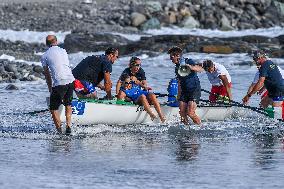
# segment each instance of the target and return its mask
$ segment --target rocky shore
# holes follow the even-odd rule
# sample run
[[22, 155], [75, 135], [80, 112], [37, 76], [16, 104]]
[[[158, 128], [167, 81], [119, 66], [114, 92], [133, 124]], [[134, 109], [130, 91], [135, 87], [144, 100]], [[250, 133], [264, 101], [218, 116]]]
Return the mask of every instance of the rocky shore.
[[183, 0], [115, 0], [111, 1], [97, 0], [80, 0], [76, 1], [72, 0], [60, 1], [42, 1], [38, 0], [38, 2], [33, 1], [29, 2], [13, 1], [0, 4], [0, 29], [6, 29], [8, 28], [16, 30], [28, 29], [34, 31], [68, 31], [72, 30], [103, 31], [137, 32], [149, 29], [157, 28], [174, 25], [187, 28], [198, 28], [228, 30], [239, 29], [246, 29], [265, 28], [275, 26], [284, 26], [284, 0], [193, 0], [189, 1]]
[[[187, 35], [165, 35], [141, 37], [140, 41], [131, 41], [119, 35], [112, 34], [115, 32], [133, 34], [144, 34], [144, 30], [175, 26], [186, 28], [217, 29], [225, 31], [230, 30], [265, 28], [276, 26], [284, 27], [284, 0], [169, 0], [113, 0], [109, 1], [99, 0], [2, 0], [0, 4], [0, 29], [22, 30], [27, 29], [31, 31], [73, 31], [65, 37], [64, 48], [70, 53], [82, 51], [86, 52], [103, 51], [110, 45], [118, 47], [121, 55], [139, 55], [143, 53], [153, 56], [166, 52], [170, 46], [176, 45], [180, 46], [187, 52], [217, 53], [221, 54], [240, 53], [250, 53], [256, 49], [264, 49], [273, 57], [284, 58], [284, 35], [276, 37], [268, 37], [254, 36], [222, 38]], [[40, 66], [17, 63], [6, 60], [0, 60], [0, 82], [32, 81], [43, 77]], [[39, 52], [44, 52], [46, 47], [42, 44], [38, 43], [13, 42], [0, 40], [0, 55], [6, 54], [22, 60], [39, 62], [40, 56]]]

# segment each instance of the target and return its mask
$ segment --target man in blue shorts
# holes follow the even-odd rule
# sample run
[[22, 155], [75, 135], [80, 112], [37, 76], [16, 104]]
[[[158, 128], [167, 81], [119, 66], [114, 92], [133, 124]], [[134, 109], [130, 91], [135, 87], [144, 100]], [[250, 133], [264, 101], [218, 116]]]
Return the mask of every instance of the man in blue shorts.
[[265, 53], [261, 51], [255, 51], [253, 54], [253, 61], [257, 64], [255, 65], [260, 66], [259, 71], [259, 78], [257, 82], [251, 91], [243, 98], [243, 101], [246, 105], [248, 102], [250, 97], [258, 91], [259, 91], [262, 86], [264, 85], [268, 92], [269, 97], [273, 100], [272, 106], [275, 107], [282, 107], [282, 102], [284, 98], [284, 81], [282, 77], [281, 73], [277, 65], [272, 62], [272, 61], [268, 59]]
[[61, 123], [60, 116], [58, 110], [59, 106], [63, 103], [66, 109], [65, 113], [66, 117], [66, 134], [71, 134], [71, 120], [72, 110], [71, 105], [72, 97], [74, 86], [73, 81], [75, 80], [73, 76], [70, 68], [68, 56], [67, 52], [63, 49], [57, 46], [57, 41], [56, 36], [52, 35], [48, 35], [46, 38], [46, 45], [50, 48], [42, 55], [41, 62], [43, 66], [46, 80], [50, 94], [50, 104], [49, 108], [55, 125], [58, 132], [62, 133]]
[[185, 65], [191, 70], [189, 74], [186, 76], [181, 76], [178, 71], [180, 67], [180, 61], [182, 57], [182, 49], [176, 46], [169, 49], [168, 53], [170, 56], [171, 61], [175, 64], [175, 73], [178, 80], [178, 95], [179, 105], [181, 120], [183, 123], [188, 124], [188, 120], [187, 116], [189, 116], [195, 124], [201, 124], [201, 120], [200, 119], [196, 113], [197, 104], [199, 101], [201, 94], [201, 88], [199, 79], [197, 75], [197, 71], [198, 72], [204, 71], [202, 67], [198, 65], [191, 59], [186, 58], [185, 61]]
[[[110, 47], [106, 50], [104, 55], [97, 55], [89, 56], [82, 60], [72, 71], [73, 74], [76, 79], [75, 84], [75, 90], [79, 98], [80, 97], [87, 97], [96, 98], [96, 92], [95, 87], [98, 87], [106, 91], [106, 99], [112, 99], [111, 91], [112, 85], [111, 78], [110, 78], [112, 70], [112, 65], [118, 58], [118, 49]], [[101, 86], [100, 83], [104, 79], [104, 86]]]

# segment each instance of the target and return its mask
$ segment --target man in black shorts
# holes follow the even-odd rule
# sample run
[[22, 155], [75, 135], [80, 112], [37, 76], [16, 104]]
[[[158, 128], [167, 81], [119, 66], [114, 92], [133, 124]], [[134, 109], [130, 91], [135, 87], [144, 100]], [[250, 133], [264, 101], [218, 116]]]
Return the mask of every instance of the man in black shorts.
[[66, 117], [66, 134], [71, 134], [71, 121], [72, 109], [71, 104], [73, 91], [74, 87], [73, 82], [75, 80], [72, 74], [69, 63], [68, 56], [67, 52], [63, 49], [57, 46], [57, 41], [56, 36], [52, 35], [48, 35], [46, 38], [46, 44], [49, 48], [43, 55], [41, 58], [41, 62], [43, 66], [46, 80], [50, 94], [50, 106], [49, 108], [55, 125], [58, 132], [62, 133], [61, 123], [60, 116], [58, 110], [59, 106], [63, 103], [66, 109], [65, 113]]

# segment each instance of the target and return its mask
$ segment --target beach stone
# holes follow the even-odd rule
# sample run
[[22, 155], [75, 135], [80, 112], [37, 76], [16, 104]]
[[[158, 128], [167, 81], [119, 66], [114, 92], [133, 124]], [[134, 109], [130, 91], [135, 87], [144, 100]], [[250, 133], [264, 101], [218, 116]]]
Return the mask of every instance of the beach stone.
[[221, 24], [221, 30], [227, 31], [235, 29], [231, 26], [231, 25], [229, 20], [225, 14], [222, 15]]
[[37, 65], [33, 67], [33, 71], [37, 73], [43, 73], [43, 71], [44, 71], [42, 66]]
[[187, 16], [189, 17], [185, 17], [181, 24], [182, 27], [191, 29], [195, 28], [199, 28], [200, 27], [200, 23], [194, 18], [191, 16]]
[[141, 27], [143, 31], [144, 30], [145, 32], [145, 30], [154, 29], [160, 29], [161, 27], [160, 21], [156, 18], [152, 18], [150, 19], [144, 23], [143, 23]]
[[142, 14], [137, 12], [133, 12], [131, 15], [131, 21], [132, 25], [136, 27], [139, 26], [146, 21], [146, 16]]
[[157, 12], [161, 12], [163, 10], [162, 7], [161, 3], [158, 1], [148, 1], [145, 3], [146, 9], [147, 10], [151, 13], [151, 14]]
[[8, 84], [5, 88], [7, 90], [19, 90], [19, 89], [16, 85], [12, 84]]
[[212, 53], [225, 54], [229, 54], [233, 52], [233, 50], [230, 46], [214, 45], [206, 45], [202, 47], [202, 52], [207, 53]]
[[5, 71], [10, 72], [17, 72], [17, 69], [15, 64], [8, 64], [4, 66], [5, 70]]

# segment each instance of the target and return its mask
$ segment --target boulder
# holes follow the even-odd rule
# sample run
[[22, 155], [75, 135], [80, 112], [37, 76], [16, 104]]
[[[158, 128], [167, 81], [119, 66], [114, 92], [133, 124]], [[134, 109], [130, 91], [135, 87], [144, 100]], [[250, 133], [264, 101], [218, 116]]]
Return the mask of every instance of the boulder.
[[16, 85], [12, 84], [8, 84], [5, 88], [7, 90], [19, 90], [19, 89]]
[[156, 18], [152, 18], [150, 19], [143, 24], [142, 23], [141, 29], [145, 31], [145, 30], [154, 29], [160, 29], [161, 27], [160, 21]]
[[229, 46], [215, 45], [205, 45], [204, 47], [203, 45], [201, 51], [205, 53], [213, 53], [224, 54], [228, 54], [233, 53], [233, 49]]
[[231, 24], [229, 20], [225, 14], [222, 15], [221, 24], [221, 30], [227, 31], [235, 29], [231, 26]]
[[131, 20], [132, 26], [136, 27], [139, 26], [146, 21], [146, 16], [142, 14], [137, 12], [133, 12], [131, 15]]
[[190, 28], [190, 29], [194, 28], [198, 28], [200, 27], [200, 23], [193, 17], [192, 16], [188, 16], [186, 17], [185, 17], [181, 24], [182, 27], [186, 28]]
[[147, 10], [148, 10], [150, 14], [157, 12], [161, 12], [163, 10], [162, 7], [161, 3], [158, 1], [148, 1], [145, 3], [146, 9]]

